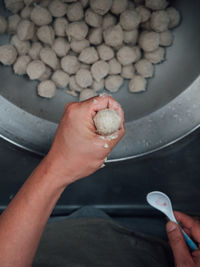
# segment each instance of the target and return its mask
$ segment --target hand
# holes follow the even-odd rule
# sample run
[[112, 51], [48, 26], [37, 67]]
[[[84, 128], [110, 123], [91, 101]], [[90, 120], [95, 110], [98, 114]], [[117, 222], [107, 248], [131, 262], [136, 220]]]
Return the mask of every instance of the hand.
[[[47, 157], [50, 158], [51, 164], [56, 165], [58, 170], [63, 173], [62, 177], [66, 175], [66, 185], [91, 174], [100, 168], [104, 162], [105, 159], [117, 143], [118, 143], [125, 133], [124, 120], [124, 115], [120, 105], [111, 97], [105, 94], [105, 96], [93, 98], [87, 101], [70, 103], [66, 105], [65, 110], [57, 131], [53, 144]], [[96, 132], [96, 129], [94, 125], [93, 119], [97, 112], [106, 108], [111, 108], [116, 110], [122, 118], [122, 122], [119, 130], [117, 134], [118, 136], [116, 139], [108, 141], [106, 140], [102, 140]], [[109, 146], [106, 148], [105, 143]]]
[[[177, 224], [172, 222], [168, 222], [166, 227], [170, 245], [172, 249], [175, 261], [175, 266], [178, 267], [195, 267], [200, 266], [200, 251], [199, 249], [191, 253], [186, 243], [178, 225]], [[190, 236], [193, 241], [197, 243], [200, 248], [200, 224], [199, 222], [184, 214], [180, 212], [174, 212], [175, 216], [177, 220], [181, 225], [186, 233]]]

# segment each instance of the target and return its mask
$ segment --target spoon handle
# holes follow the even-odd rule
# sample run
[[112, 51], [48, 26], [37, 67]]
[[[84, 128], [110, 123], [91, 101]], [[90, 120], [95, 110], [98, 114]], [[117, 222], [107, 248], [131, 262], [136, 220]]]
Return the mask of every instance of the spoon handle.
[[192, 251], [194, 251], [198, 249], [197, 245], [196, 245], [192, 239], [186, 234], [182, 228], [181, 229], [181, 230], [183, 234], [185, 240], [187, 244], [191, 250]]

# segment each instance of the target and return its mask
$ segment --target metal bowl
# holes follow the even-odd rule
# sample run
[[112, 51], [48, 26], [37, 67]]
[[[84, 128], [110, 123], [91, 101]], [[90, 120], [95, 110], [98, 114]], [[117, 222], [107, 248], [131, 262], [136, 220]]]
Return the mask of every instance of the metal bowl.
[[[173, 1], [172, 6], [176, 7], [181, 13], [182, 17], [182, 22], [173, 32], [174, 38], [174, 42], [172, 46], [167, 49], [166, 61], [162, 64], [156, 65], [154, 77], [148, 81], [148, 91], [138, 94], [129, 94], [127, 87], [127, 81], [124, 83], [119, 92], [113, 95], [121, 104], [125, 112], [127, 134], [110, 155], [109, 160], [114, 161], [141, 156], [164, 147], [172, 143], [188, 134], [199, 126], [200, 120], [200, 37], [200, 22], [199, 18], [200, 2], [197, 0], [190, 1], [184, 0]], [[5, 139], [23, 148], [38, 154], [44, 154], [48, 151], [63, 111], [64, 105], [70, 101], [76, 101], [77, 99], [68, 95], [62, 90], [58, 89], [56, 97], [50, 100], [43, 99], [37, 96], [36, 90], [37, 82], [13, 74], [11, 67], [0, 66], [0, 78], [1, 82], [0, 91], [0, 136]], [[8, 43], [9, 37], [3, 34], [0, 38], [0, 45]], [[0, 11], [0, 15], [6, 16], [9, 14], [4, 8], [3, 1], [0, 1], [1, 6]]]

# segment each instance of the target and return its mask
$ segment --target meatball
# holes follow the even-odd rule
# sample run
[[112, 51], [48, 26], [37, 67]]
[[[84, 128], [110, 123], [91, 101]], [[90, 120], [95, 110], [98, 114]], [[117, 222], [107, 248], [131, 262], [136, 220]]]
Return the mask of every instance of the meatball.
[[84, 69], [80, 69], [76, 74], [76, 76], [75, 76], [77, 84], [83, 88], [86, 88], [91, 86], [93, 82], [92, 76], [89, 70]]
[[124, 66], [125, 65], [129, 65], [135, 62], [136, 60], [136, 54], [134, 50], [131, 47], [125, 46], [121, 48], [117, 53], [117, 58], [120, 63]]
[[139, 75], [134, 75], [134, 77], [130, 80], [129, 85], [129, 92], [134, 93], [142, 92], [146, 90], [146, 88], [147, 82], [145, 78]]
[[67, 12], [67, 8], [66, 3], [65, 5], [62, 1], [58, 0], [52, 0], [54, 1], [50, 1], [50, 3], [48, 7], [49, 10], [52, 16], [58, 18], [58, 17], [62, 17], [65, 16], [66, 12]]
[[46, 80], [44, 81], [43, 81], [39, 84], [37, 89], [38, 91], [38, 95], [45, 98], [51, 98], [55, 96], [56, 92], [56, 87], [54, 83], [50, 80]]
[[68, 85], [69, 81], [69, 75], [63, 71], [62, 70], [58, 70], [56, 71], [55, 71], [52, 77], [52, 80], [58, 88], [64, 88]]
[[36, 5], [33, 9], [31, 13], [31, 19], [37, 26], [41, 26], [50, 24], [52, 21], [52, 17], [50, 13], [47, 9], [42, 7], [38, 5]]
[[90, 89], [83, 89], [85, 90], [81, 91], [79, 100], [80, 102], [83, 101], [87, 100], [96, 96], [97, 96], [97, 94], [94, 90]]
[[120, 88], [123, 83], [123, 78], [119, 75], [112, 75], [108, 76], [105, 80], [105, 88], [111, 92], [117, 92]]
[[71, 75], [72, 74], [76, 73], [79, 69], [80, 68], [80, 64], [77, 58], [77, 57], [69, 55], [64, 57], [61, 60], [61, 66], [64, 71]]
[[100, 60], [101, 61], [98, 61], [92, 65], [91, 70], [92, 75], [94, 79], [98, 82], [100, 82], [103, 78], [107, 76], [109, 72], [109, 64], [104, 61]]
[[139, 38], [139, 44], [142, 49], [147, 52], [151, 52], [157, 49], [159, 45], [159, 33], [155, 33], [157, 32], [149, 31], [151, 32], [142, 32]]
[[85, 48], [81, 53], [79, 57], [79, 60], [84, 63], [88, 64], [92, 64], [96, 62], [99, 58], [98, 54], [95, 48], [93, 47], [87, 47], [89, 48]]
[[129, 31], [136, 29], [137, 29], [141, 21], [140, 15], [135, 11], [133, 10], [127, 10], [123, 12], [120, 16], [120, 24], [124, 30]]
[[28, 65], [31, 60], [32, 59], [28, 56], [21, 56], [19, 57], [18, 57], [14, 65], [13, 66], [13, 67], [15, 74], [22, 75], [26, 74], [27, 65]]
[[31, 80], [39, 79], [41, 75], [42, 76], [44, 74], [45, 70], [45, 66], [43, 62], [39, 60], [35, 60], [31, 62], [27, 65], [27, 69], [26, 70], [27, 74]]
[[4, 45], [0, 46], [0, 62], [5, 65], [12, 65], [16, 60], [17, 56], [17, 52], [14, 46], [12, 45]]
[[122, 120], [120, 115], [115, 110], [111, 109], [105, 109], [98, 111], [94, 118], [94, 122], [98, 133], [101, 135], [110, 135], [118, 131], [120, 127], [121, 123]]
[[138, 61], [135, 65], [136, 70], [138, 74], [139, 74], [145, 78], [149, 78], [153, 76], [154, 70], [154, 68], [152, 64], [149, 60], [145, 59], [142, 59]]

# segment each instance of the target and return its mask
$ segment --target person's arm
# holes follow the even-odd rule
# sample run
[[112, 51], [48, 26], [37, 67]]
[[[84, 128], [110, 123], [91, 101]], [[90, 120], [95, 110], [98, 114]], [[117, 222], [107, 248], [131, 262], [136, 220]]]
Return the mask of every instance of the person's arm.
[[[197, 250], [193, 252], [190, 252], [178, 225], [177, 224], [172, 222], [168, 222], [166, 228], [170, 245], [171, 246], [174, 257], [176, 267], [199, 267], [200, 265], [200, 249]], [[184, 230], [198, 245], [199, 248], [200, 246], [200, 225], [199, 221], [195, 220], [188, 216], [180, 212], [174, 212], [176, 218], [178, 222], [182, 225]]]
[[[123, 113], [118, 103], [108, 96], [103, 96], [80, 103], [71, 103], [66, 106], [63, 117], [60, 123], [51, 148], [48, 154], [27, 180], [14, 198], [0, 217], [0, 266], [9, 267], [26, 267], [31, 266], [43, 231], [46, 223], [57, 201], [64, 190], [68, 185], [77, 180], [91, 174], [100, 168], [107, 156], [125, 133]], [[115, 109], [122, 117], [122, 122], [117, 139], [108, 141], [102, 140], [96, 133], [93, 118], [97, 111], [109, 107]], [[104, 148], [105, 142], [108, 144], [109, 148]]]

